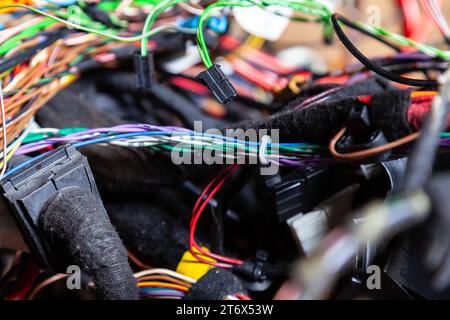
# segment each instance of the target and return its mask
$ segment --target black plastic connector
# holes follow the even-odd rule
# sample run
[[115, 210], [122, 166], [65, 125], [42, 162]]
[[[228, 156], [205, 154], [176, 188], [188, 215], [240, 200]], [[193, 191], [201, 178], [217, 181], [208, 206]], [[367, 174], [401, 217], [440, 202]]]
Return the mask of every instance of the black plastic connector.
[[216, 99], [221, 103], [225, 104], [230, 102], [237, 96], [237, 92], [227, 77], [221, 69], [220, 65], [215, 64], [208, 69], [200, 73], [197, 77], [199, 79], [208, 87], [213, 94]]
[[[388, 143], [387, 139], [382, 131], [373, 127], [368, 107], [364, 105], [359, 105], [351, 109], [346, 125], [347, 129], [345, 135], [337, 142], [336, 147], [339, 152], [345, 153], [349, 153], [381, 146]], [[372, 157], [363, 160], [366, 162], [374, 162], [386, 160], [390, 154], [390, 150], [373, 157]]]
[[262, 250], [258, 250], [253, 261], [247, 261], [240, 265], [236, 266], [233, 270], [243, 276], [254, 281], [265, 281], [268, 277], [264, 270], [267, 264], [268, 257], [268, 253]]
[[156, 82], [156, 73], [155, 69], [153, 53], [150, 53], [146, 56], [142, 56], [140, 52], [135, 52], [134, 57], [134, 64], [136, 76], [136, 84], [138, 89], [148, 89], [152, 87]]
[[14, 214], [15, 218], [30, 249], [36, 256], [41, 265], [48, 267], [55, 267], [55, 262], [52, 258], [48, 244], [41, 235], [38, 226], [40, 215], [50, 199], [60, 190], [70, 187], [76, 187], [90, 195], [96, 199], [100, 198], [92, 173], [86, 158], [82, 155], [72, 146], [67, 146], [59, 148], [45, 157], [36, 160], [22, 169], [16, 172], [2, 181], [2, 191]]
[[277, 210], [277, 215], [280, 222], [284, 222], [290, 218], [300, 213], [305, 213], [310, 211], [317, 205], [348, 186], [352, 183], [348, 176], [348, 168], [344, 165], [327, 165], [323, 166], [309, 166], [296, 168], [288, 172], [283, 172], [279, 175], [272, 177], [266, 181], [266, 185], [272, 190]]

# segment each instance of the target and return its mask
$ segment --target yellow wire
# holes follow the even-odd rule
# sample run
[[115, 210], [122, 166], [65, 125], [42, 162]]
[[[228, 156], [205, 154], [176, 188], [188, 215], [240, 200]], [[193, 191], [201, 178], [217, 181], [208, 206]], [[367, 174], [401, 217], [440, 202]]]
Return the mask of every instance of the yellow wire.
[[[10, 151], [11, 152], [7, 154], [6, 161], [9, 161], [20, 146], [22, 144], [18, 143], [17, 143], [15, 147]], [[3, 168], [3, 160], [1, 160], [0, 163], [0, 168]]]
[[293, 76], [288, 85], [291, 91], [295, 94], [301, 93], [300, 92], [300, 88], [299, 90], [298, 84], [304, 83], [305, 82], [305, 78], [301, 75], [300, 75]]
[[250, 47], [257, 50], [260, 50], [263, 46], [265, 42], [265, 39], [257, 36], [252, 35], [246, 39], [243, 45], [246, 46]]

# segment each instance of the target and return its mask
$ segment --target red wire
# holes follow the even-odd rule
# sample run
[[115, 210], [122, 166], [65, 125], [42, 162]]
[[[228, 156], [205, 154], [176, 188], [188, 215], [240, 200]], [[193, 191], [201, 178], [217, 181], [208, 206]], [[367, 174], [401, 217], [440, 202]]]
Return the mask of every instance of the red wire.
[[[221, 187], [235, 171], [238, 167], [238, 165], [234, 165], [228, 173], [217, 185], [210, 194], [209, 194], [207, 198], [198, 210], [198, 211], [194, 213], [193, 222], [192, 220], [191, 239], [192, 239], [191, 246], [193, 246], [202, 253], [207, 256], [214, 259], [233, 264], [240, 264], [243, 262], [240, 260], [225, 257], [205, 251], [195, 241], [194, 235], [197, 222], [206, 206], [212, 198], [219, 190]], [[226, 266], [229, 267], [231, 266]]]
[[286, 78], [280, 77], [274, 73], [266, 71], [262, 71], [256, 68], [249, 63], [241, 59], [235, 58], [232, 62], [233, 68], [236, 73], [265, 90], [273, 90], [277, 88], [282, 88], [287, 85], [288, 81]]
[[403, 22], [403, 27], [405, 36], [412, 37], [416, 31], [417, 25], [420, 20], [421, 22], [421, 13], [420, 8], [418, 4], [415, 0], [398, 0], [399, 5], [401, 8], [404, 17]]
[[432, 25], [428, 19], [426, 19], [422, 13], [421, 8], [417, 0], [398, 0], [399, 5], [401, 8], [404, 18], [403, 27], [405, 36], [419, 42], [422, 42], [426, 40], [429, 33], [430, 33]]
[[177, 76], [170, 79], [171, 83], [186, 90], [194, 92], [200, 95], [207, 96], [210, 94], [209, 89], [205, 86], [198, 82], [187, 78]]
[[242, 293], [238, 293], [234, 295], [236, 296], [236, 297], [241, 300], [253, 300], [247, 295]]
[[5, 300], [24, 300], [26, 299], [34, 284], [39, 275], [40, 270], [36, 264], [32, 261], [28, 262], [28, 263], [26, 268], [21, 275], [14, 290], [5, 297]]
[[[235, 165], [231, 167], [226, 167], [216, 178], [211, 181], [202, 193], [195, 205], [193, 210], [193, 214], [190, 227], [189, 249], [192, 255], [198, 260], [205, 263], [216, 266], [216, 267], [229, 268], [236, 264], [242, 264], [243, 261], [236, 259], [226, 257], [206, 251], [200, 246], [196, 243], [195, 238], [195, 230], [199, 219], [204, 210], [209, 203], [209, 202], [213, 197], [220, 189], [225, 182], [229, 179], [234, 172], [238, 169], [239, 165]], [[214, 184], [227, 170], [229, 170], [227, 174], [220, 180], [204, 201], [205, 202], [201, 203], [204, 197]], [[210, 261], [202, 258], [194, 249], [194, 248], [198, 250], [201, 254], [207, 257], [224, 262], [229, 264], [218, 263]]]
[[[194, 236], [195, 232], [196, 225], [193, 223], [195, 215], [197, 211], [198, 207], [205, 196], [216, 181], [225, 174], [229, 167], [225, 167], [206, 187], [198, 199], [195, 205], [194, 204], [193, 215], [190, 225], [190, 234], [189, 249], [192, 255], [199, 261], [207, 264], [216, 266], [217, 267], [228, 268], [232, 267], [229, 265], [225, 265], [217, 264], [208, 260], [206, 260], [199, 256], [193, 249], [193, 242], [195, 242]], [[194, 241], [190, 240], [194, 238]]]
[[205, 188], [198, 199], [197, 200], [195, 206], [194, 204], [193, 212], [196, 212], [198, 208], [199, 205], [205, 196], [209, 191], [209, 190], [216, 181], [225, 174], [229, 167], [224, 167], [220, 172]]

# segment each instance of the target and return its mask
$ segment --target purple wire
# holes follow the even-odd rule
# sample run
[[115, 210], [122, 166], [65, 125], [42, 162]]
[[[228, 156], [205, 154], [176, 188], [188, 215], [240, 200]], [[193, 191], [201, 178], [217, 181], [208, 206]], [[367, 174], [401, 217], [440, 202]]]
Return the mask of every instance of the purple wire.
[[282, 166], [292, 166], [309, 165], [313, 165], [324, 164], [328, 163], [332, 161], [331, 159], [326, 159], [319, 156], [315, 156], [308, 159], [304, 159], [300, 160], [301, 159], [296, 160], [290, 159], [280, 159], [276, 162], [273, 160], [276, 163]]
[[35, 142], [22, 146], [17, 150], [16, 154], [25, 154], [38, 151], [51, 146], [57, 143], [70, 142], [74, 142], [91, 138], [98, 134], [114, 132], [117, 133], [126, 133], [143, 132], [151, 130], [160, 131], [189, 132], [191, 130], [183, 128], [170, 126], [157, 126], [145, 124], [126, 124], [108, 128], [102, 128], [90, 129], [78, 132], [73, 133], [69, 135], [62, 137], [54, 137]]
[[[89, 139], [103, 133], [131, 133], [153, 131], [160, 131], [167, 132], [165, 131], [182, 132], [192, 132], [192, 130], [178, 127], [168, 126], [159, 126], [144, 124], [126, 124], [108, 128], [103, 128], [89, 129], [73, 133], [63, 137], [53, 137], [27, 144], [22, 146], [17, 150], [16, 154], [26, 154], [38, 151], [54, 145], [55, 144], [65, 142], [74, 142]], [[299, 160], [287, 159], [271, 160], [271, 162], [281, 166], [296, 166], [310, 164], [317, 164], [323, 162], [323, 160], [328, 160], [316, 156], [305, 159], [297, 159]]]
[[146, 292], [141, 292], [141, 296], [171, 296], [180, 297], [184, 297], [185, 294], [183, 292], [169, 291], [148, 291]]

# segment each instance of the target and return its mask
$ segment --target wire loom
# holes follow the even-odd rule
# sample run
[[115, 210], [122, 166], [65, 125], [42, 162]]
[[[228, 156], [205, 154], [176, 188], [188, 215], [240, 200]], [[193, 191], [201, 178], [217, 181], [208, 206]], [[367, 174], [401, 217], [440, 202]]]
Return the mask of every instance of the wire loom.
[[[416, 214], [401, 229], [418, 222], [428, 210], [426, 186], [437, 147], [444, 151], [450, 146], [446, 112], [438, 103], [445, 99], [446, 82], [436, 75], [448, 70], [450, 53], [415, 41], [424, 36], [411, 29], [410, 20], [404, 24], [407, 37], [345, 18], [321, 2], [312, 0], [279, 1], [275, 0], [209, 1], [193, 2], [185, 0], [143, 1], [76, 1], [64, 8], [43, 0], [46, 6], [15, 4], [2, 6], [0, 10], [15, 13], [6, 17], [5, 29], [0, 32], [0, 69], [3, 125], [2, 176], [5, 181], [69, 143], [87, 155], [109, 215], [125, 244], [128, 255], [96, 199], [87, 198], [73, 189], [58, 195], [49, 204], [39, 227], [49, 239], [58, 238], [76, 263], [85, 265], [91, 287], [96, 287], [98, 297], [108, 299], [163, 299], [246, 299], [254, 293], [265, 295], [277, 288], [288, 273], [286, 265], [293, 265], [293, 247], [285, 229], [277, 224], [273, 200], [267, 194], [270, 184], [244, 165], [175, 165], [170, 162], [170, 153], [175, 151], [196, 154], [210, 151], [222, 159], [256, 158], [261, 166], [261, 148], [265, 159], [282, 167], [281, 176], [301, 165], [314, 173], [315, 168], [344, 162], [350, 176], [360, 175], [356, 168], [368, 164], [378, 167], [384, 164], [374, 156], [393, 150], [389, 160], [395, 161], [411, 154], [406, 173], [414, 184], [405, 180], [399, 202], [389, 200], [378, 210], [361, 211], [369, 215], [403, 204]], [[361, 63], [320, 74], [307, 66], [288, 67], [262, 39], [251, 37], [245, 41], [224, 29], [215, 29], [209, 24], [211, 17], [232, 15], [232, 7], [256, 7], [266, 10], [269, 6], [293, 9], [292, 21], [321, 23], [326, 40], [336, 34], [344, 46]], [[386, 144], [346, 153], [338, 149], [339, 141], [349, 132], [349, 112], [362, 104], [369, 109], [370, 130], [383, 132], [387, 139]], [[356, 30], [395, 51], [393, 56], [367, 58], [347, 36], [341, 26]], [[266, 144], [230, 138], [225, 135], [227, 129], [279, 129], [281, 142]], [[66, 277], [58, 273], [39, 282], [39, 273], [29, 272], [28, 289], [14, 283], [18, 296], [33, 298], [47, 294], [46, 290]], [[176, 270], [186, 251], [208, 271], [197, 279], [158, 267]], [[448, 29], [436, 1], [421, 1], [426, 13], [448, 43]], [[188, 55], [187, 43], [196, 43], [198, 54], [197, 61], [180, 73], [169, 72], [166, 64]], [[194, 120], [203, 120], [204, 129], [219, 128], [219, 133], [211, 134], [191, 131]], [[353, 181], [363, 189], [371, 187], [372, 179], [359, 177]], [[352, 205], [363, 203], [375, 196], [375, 192], [367, 196], [360, 192]], [[96, 260], [105, 250], [114, 258], [110, 261]], [[401, 0], [405, 19], [410, 19], [407, 2]], [[20, 164], [16, 160], [20, 154], [31, 157]], [[270, 259], [264, 254], [255, 254], [262, 247], [269, 252]], [[423, 74], [423, 78], [406, 77], [411, 72]], [[149, 268], [132, 277], [132, 269]], [[309, 288], [301, 273], [296, 279]], [[197, 18], [195, 23], [180, 23], [191, 18]], [[90, 219], [86, 219], [86, 212], [97, 212]], [[308, 259], [301, 251], [302, 260], [306, 266]], [[219, 57], [227, 63], [219, 67]], [[378, 234], [382, 242], [387, 232]], [[54, 257], [64, 256], [54, 249]], [[343, 215], [335, 219], [344, 224]], [[375, 189], [385, 189], [380, 182]]]

